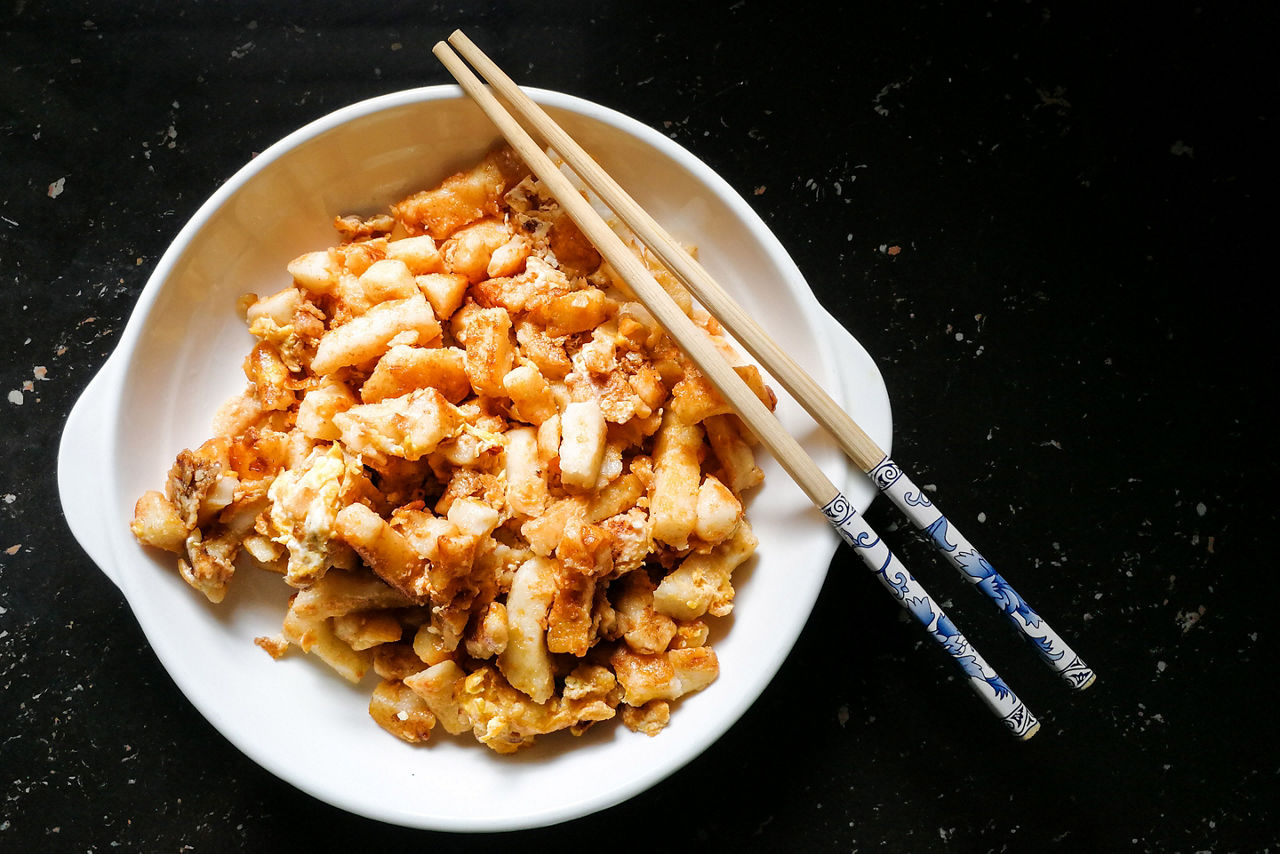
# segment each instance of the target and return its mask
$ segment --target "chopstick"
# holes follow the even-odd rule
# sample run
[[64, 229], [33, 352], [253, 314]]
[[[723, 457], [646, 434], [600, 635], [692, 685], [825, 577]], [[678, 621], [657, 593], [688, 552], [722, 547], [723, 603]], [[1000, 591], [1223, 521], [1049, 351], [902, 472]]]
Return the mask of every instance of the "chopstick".
[[882, 584], [948, 654], [964, 673], [968, 684], [1014, 736], [1026, 740], [1038, 731], [1041, 723], [977, 651], [847, 499], [730, 366], [705, 335], [660, 286], [640, 259], [633, 253], [539, 145], [443, 40], [432, 51], [498, 129], [508, 142], [668, 334], [741, 417], [763, 445], [848, 543], [860, 555]]
[[1016, 630], [1030, 642], [1041, 658], [1071, 687], [1082, 689], [1092, 684], [1096, 675], [1049, 624], [1011, 586], [889, 455], [745, 312], [680, 243], [676, 241], [561, 128], [461, 31], [455, 31], [448, 40], [515, 112], [538, 131], [550, 146], [658, 259], [687, 286], [691, 293], [836, 441], [844, 453], [871, 479], [874, 484], [951, 562], [965, 579], [996, 604]]

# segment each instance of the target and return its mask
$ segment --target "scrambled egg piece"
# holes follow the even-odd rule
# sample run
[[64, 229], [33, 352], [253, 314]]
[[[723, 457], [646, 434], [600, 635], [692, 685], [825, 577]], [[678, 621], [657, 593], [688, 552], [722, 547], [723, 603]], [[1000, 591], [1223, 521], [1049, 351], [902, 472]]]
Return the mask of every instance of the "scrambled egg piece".
[[324, 574], [332, 559], [335, 521], [348, 489], [352, 465], [339, 445], [315, 448], [298, 468], [284, 470], [273, 482], [268, 492], [270, 507], [267, 517], [272, 539], [288, 549], [286, 581], [296, 587], [307, 587]]

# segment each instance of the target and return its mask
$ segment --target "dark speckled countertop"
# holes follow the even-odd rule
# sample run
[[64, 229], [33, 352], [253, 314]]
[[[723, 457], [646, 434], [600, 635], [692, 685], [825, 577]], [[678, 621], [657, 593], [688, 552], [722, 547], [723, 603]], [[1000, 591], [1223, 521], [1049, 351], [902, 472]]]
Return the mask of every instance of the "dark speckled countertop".
[[[1003, 851], [1258, 852], [1280, 848], [1277, 739], [1271, 719], [1275, 678], [1276, 506], [1265, 490], [1276, 478], [1272, 422], [1261, 412], [1275, 392], [1272, 235], [1258, 219], [1276, 146], [1276, 13], [1174, 3], [1138, 12], [1121, 5], [1004, 2], [883, 4], [733, 3], [192, 3], [4, 1], [0, 13], [0, 787], [0, 851], [470, 850]], [[256, 152], [317, 116], [367, 96], [448, 80], [428, 48], [459, 26], [525, 83], [597, 100], [663, 131], [722, 173], [776, 232], [827, 307], [876, 358], [894, 404], [894, 456], [947, 499], [948, 512], [1094, 666], [1100, 681], [1083, 695], [1062, 688], [977, 596], [957, 592], [959, 582], [881, 498], [867, 513], [1044, 720], [1043, 732], [1025, 745], [1012, 742], [845, 548], [836, 557], [817, 608], [784, 668], [749, 713], [705, 753], [659, 786], [599, 815], [513, 836], [448, 836], [381, 825], [319, 803], [258, 768], [221, 737], [172, 685], [116, 589], [83, 553], [63, 523], [55, 479], [57, 444], [70, 406], [112, 349], [158, 257], [196, 207]], [[873, 651], [857, 661], [847, 655], [852, 639]]]

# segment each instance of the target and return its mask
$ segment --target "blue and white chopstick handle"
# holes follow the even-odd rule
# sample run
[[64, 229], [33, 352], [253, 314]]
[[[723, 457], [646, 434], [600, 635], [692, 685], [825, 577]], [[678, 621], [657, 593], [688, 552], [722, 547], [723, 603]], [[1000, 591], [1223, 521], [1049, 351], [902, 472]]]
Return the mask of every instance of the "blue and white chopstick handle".
[[997, 715], [1011, 733], [1021, 739], [1031, 738], [1040, 726], [1036, 718], [970, 644], [907, 569], [867, 524], [843, 494], [839, 494], [823, 507], [822, 511], [846, 543], [855, 549], [882, 584], [951, 656], [965, 674], [970, 685], [979, 696]]
[[916, 526], [930, 537], [936, 547], [946, 555], [966, 579], [996, 604], [1018, 630], [1030, 640], [1041, 657], [1073, 688], [1085, 688], [1095, 680], [1095, 674], [1063, 640], [1029, 605], [954, 526], [893, 460], [887, 456], [868, 473], [877, 488], [891, 500]]

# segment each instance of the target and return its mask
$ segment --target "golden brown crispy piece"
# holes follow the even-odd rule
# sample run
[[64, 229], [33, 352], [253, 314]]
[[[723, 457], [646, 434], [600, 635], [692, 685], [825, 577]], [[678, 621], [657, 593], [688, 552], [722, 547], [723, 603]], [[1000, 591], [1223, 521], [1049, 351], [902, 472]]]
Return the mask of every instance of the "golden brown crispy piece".
[[402, 740], [414, 744], [427, 742], [437, 720], [425, 702], [402, 682], [383, 679], [374, 690], [370, 700], [369, 709], [370, 715], [381, 727]]
[[394, 345], [380, 358], [372, 373], [360, 388], [360, 396], [363, 403], [374, 403], [390, 398], [399, 397], [421, 388], [435, 388], [449, 403], [458, 404], [471, 393], [471, 384], [467, 374], [464, 352], [457, 347], [439, 347], [433, 348], [404, 345]]
[[428, 345], [440, 335], [441, 330], [433, 309], [419, 291], [408, 297], [381, 302], [357, 317], [326, 332], [319, 340], [310, 369], [317, 374], [329, 374], [341, 368], [371, 363], [383, 355], [393, 342], [404, 343], [408, 340], [421, 345]]
[[291, 608], [286, 613], [283, 625], [283, 635], [292, 644], [297, 646], [305, 653], [314, 654], [350, 682], [357, 683], [363, 679], [371, 663], [372, 655], [369, 651], [356, 651], [337, 637], [333, 630], [331, 621], [325, 618], [302, 616]]
[[[683, 420], [689, 423], [697, 424], [712, 416], [733, 414], [732, 407], [697, 369], [690, 366], [685, 377], [678, 382], [672, 390], [672, 409]], [[758, 369], [753, 365], [737, 365], [734, 370], [770, 411], [776, 407], [776, 397], [765, 383]]]
[[697, 498], [701, 476], [700, 455], [703, 444], [703, 430], [696, 424], [685, 420], [673, 411], [667, 411], [653, 447], [654, 476], [650, 499], [653, 538], [678, 549], [686, 548], [696, 522]]
[[654, 607], [660, 612], [678, 620], [692, 620], [709, 613], [714, 616], [726, 616], [731, 610], [735, 592], [731, 582], [732, 572], [754, 553], [757, 541], [747, 522], [742, 520], [732, 536], [708, 552], [696, 552], [686, 557], [676, 569], [666, 575], [655, 590]]
[[546, 640], [547, 619], [556, 594], [557, 565], [553, 559], [536, 557], [524, 563], [515, 573], [506, 602], [508, 637], [506, 646], [497, 659], [497, 666], [510, 684], [537, 702], [543, 702], [552, 696], [554, 689], [554, 666]]
[[207, 500], [217, 485], [228, 458], [230, 443], [224, 439], [214, 439], [206, 442], [195, 451], [185, 450], [180, 452], [170, 470], [166, 487], [166, 496], [173, 505], [179, 517], [188, 530], [195, 528], [203, 518], [208, 518]]
[[333, 423], [339, 430], [342, 443], [356, 455], [372, 465], [384, 464], [390, 456], [413, 462], [429, 454], [444, 440], [454, 436], [462, 429], [462, 419], [456, 408], [434, 387], [416, 389], [399, 397], [353, 406], [333, 416]]
[[623, 702], [631, 706], [643, 706], [653, 700], [673, 700], [701, 689], [715, 680], [719, 672], [718, 661], [713, 650], [707, 647], [697, 647], [650, 654], [634, 652], [625, 645], [616, 649], [610, 658], [610, 663], [623, 690]]
[[551, 698], [544, 702], [532, 702], [528, 696], [512, 687], [494, 667], [484, 665], [461, 680], [455, 687], [461, 711], [471, 723], [472, 730], [477, 740], [499, 753], [512, 753], [533, 743], [536, 736], [567, 729], [579, 734], [593, 723], [611, 718], [616, 714], [617, 701], [614, 675], [604, 667], [579, 666], [566, 680], [566, 689], [563, 696]]
[[387, 234], [394, 228], [395, 221], [392, 216], [385, 214], [381, 214], [366, 218], [350, 215], [343, 215], [335, 217], [334, 222], [335, 229], [342, 239], [349, 241], [359, 240]]
[[132, 532], [139, 541], [151, 546], [175, 553], [182, 553], [189, 530], [185, 520], [173, 503], [168, 500], [164, 494], [156, 490], [148, 490], [136, 501], [131, 528]]
[[465, 321], [456, 328], [459, 341], [463, 343], [465, 350], [465, 368], [472, 387], [476, 394], [499, 397], [505, 396], [504, 377], [514, 367], [515, 348], [511, 333], [512, 323], [510, 315], [502, 308], [481, 308], [477, 306], [465, 315]]
[[671, 710], [668, 702], [664, 700], [651, 700], [640, 707], [622, 706], [621, 718], [624, 724], [628, 729], [651, 737], [655, 736], [669, 723]]
[[328, 573], [309, 587], [294, 596], [291, 606], [292, 611], [302, 617], [324, 619], [360, 611], [398, 609], [408, 607], [414, 603], [413, 598], [389, 586], [369, 570], [359, 570]]
[[341, 540], [351, 546], [368, 566], [389, 586], [414, 602], [426, 601], [431, 591], [428, 575], [428, 563], [414, 548], [409, 540], [364, 504], [352, 504], [342, 508], [336, 515], [334, 532]]
[[504, 147], [487, 156], [469, 170], [459, 172], [445, 179], [437, 188], [418, 193], [393, 206], [392, 214], [414, 234], [425, 233], [437, 240], [447, 238], [459, 228], [480, 218], [499, 215], [504, 194], [528, 174], [528, 169], [508, 148]]
[[619, 631], [629, 647], [638, 653], [657, 653], [666, 650], [678, 632], [675, 621], [655, 609], [653, 604], [654, 584], [646, 572], [631, 572], [613, 586], [619, 591], [612, 602], [617, 613]]

